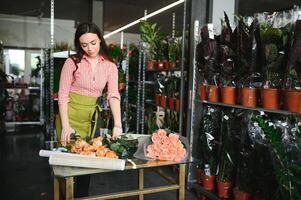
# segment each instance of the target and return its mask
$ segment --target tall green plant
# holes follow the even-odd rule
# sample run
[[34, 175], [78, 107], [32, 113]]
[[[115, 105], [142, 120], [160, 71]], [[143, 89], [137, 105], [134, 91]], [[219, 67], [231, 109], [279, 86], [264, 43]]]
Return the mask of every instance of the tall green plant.
[[156, 49], [158, 45], [162, 40], [163, 38], [160, 33], [160, 29], [157, 25], [156, 23], [152, 23], [148, 21], [141, 21], [140, 24], [139, 28], [141, 35], [141, 40], [146, 43], [148, 44], [149, 50], [150, 55], [149, 55], [151, 59], [155, 59], [154, 58], [156, 54]]
[[[253, 119], [259, 126], [262, 130], [265, 135], [267, 141], [271, 146], [271, 148], [276, 159], [276, 162], [274, 166], [276, 177], [279, 184], [282, 189], [283, 193], [282, 198], [292, 200], [301, 199], [301, 180], [300, 176], [301, 174], [301, 170], [300, 163], [298, 164], [294, 157], [299, 156], [297, 155], [301, 153], [293, 152], [287, 152], [283, 142], [282, 141], [282, 136], [279, 132], [267, 119], [262, 116], [258, 116]], [[301, 137], [300, 131], [296, 131], [297, 137]], [[301, 149], [301, 143], [297, 144], [299, 150]], [[300, 126], [299, 129], [300, 130]]]

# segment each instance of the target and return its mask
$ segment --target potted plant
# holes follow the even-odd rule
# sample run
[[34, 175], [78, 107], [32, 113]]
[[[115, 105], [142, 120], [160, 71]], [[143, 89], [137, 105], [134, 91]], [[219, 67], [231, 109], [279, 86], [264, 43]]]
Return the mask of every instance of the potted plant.
[[301, 70], [300, 66], [301, 62], [300, 60], [301, 44], [301, 20], [297, 20], [294, 31], [294, 35], [291, 48], [289, 52], [289, 56], [286, 68], [285, 88], [284, 95], [284, 108], [288, 110], [293, 112], [297, 112], [301, 113]]
[[151, 108], [146, 110], [146, 119], [145, 121], [147, 129], [147, 134], [151, 135], [154, 131], [155, 132], [158, 128], [156, 121], [157, 119], [156, 114]]
[[275, 124], [263, 116], [258, 116], [252, 119], [257, 122], [259, 126], [264, 134], [266, 142], [268, 143], [273, 157], [275, 174], [281, 190], [281, 199], [293, 200], [301, 198], [300, 192], [301, 184], [300, 173], [301, 175], [300, 162], [300, 141], [301, 135], [300, 130], [300, 126], [297, 125], [290, 130], [294, 135], [290, 136], [291, 140], [286, 144], [283, 140], [283, 135], [286, 132], [281, 132], [275, 128]]
[[217, 169], [218, 151], [219, 147], [218, 144], [220, 143], [219, 140], [220, 117], [219, 112], [215, 107], [206, 106], [202, 121], [201, 122], [202, 127], [200, 130], [200, 147], [201, 145], [200, 153], [202, 160], [202, 164], [201, 168], [203, 169], [202, 183], [205, 190], [209, 191], [213, 191], [215, 188], [215, 177]]
[[233, 142], [233, 137], [231, 133], [232, 131], [233, 124], [234, 118], [230, 112], [226, 112], [223, 114], [221, 131], [222, 133], [222, 141], [221, 154], [219, 164], [219, 168], [217, 180], [218, 184], [218, 196], [221, 198], [229, 198], [231, 195], [233, 185], [233, 181], [235, 165], [234, 155], [233, 148], [234, 143]]
[[162, 38], [159, 33], [160, 28], [158, 28], [156, 23], [152, 23], [148, 21], [141, 21], [140, 24], [139, 29], [141, 33], [141, 40], [147, 44], [148, 46], [148, 55], [147, 68], [148, 70], [152, 70], [157, 67], [157, 60], [156, 62], [155, 57], [156, 51], [155, 53], [157, 42], [158, 44], [158, 40], [162, 40], [160, 39]]
[[236, 45], [237, 51], [237, 78], [239, 78], [238, 83], [240, 87], [240, 102], [243, 106], [252, 107], [256, 107], [257, 103], [257, 90], [256, 79], [259, 77], [257, 69], [260, 66], [259, 61], [259, 49], [258, 45], [259, 39], [259, 26], [258, 22], [255, 18], [249, 27], [243, 20], [243, 18], [239, 18], [239, 21], [237, 29], [237, 41]]
[[162, 74], [157, 74], [155, 80], [156, 80], [155, 83], [155, 101], [157, 106], [161, 106], [161, 98], [165, 92], [165, 76]]
[[178, 67], [179, 62], [181, 54], [181, 48], [180, 39], [178, 38], [170, 38], [169, 41], [168, 51], [169, 59], [169, 68], [173, 69], [174, 68]]
[[284, 60], [286, 53], [286, 47], [288, 43], [288, 35], [290, 31], [290, 27], [289, 25], [285, 27], [281, 28], [273, 28], [271, 24], [265, 23], [260, 24], [260, 34], [262, 49], [263, 72], [264, 76], [263, 85], [261, 91], [261, 100], [263, 108], [275, 109], [279, 109], [279, 98], [280, 94], [279, 90], [282, 83], [283, 77], [280, 75], [284, 73], [282, 66], [284, 65]]
[[123, 67], [118, 67], [118, 89], [120, 93], [125, 87], [126, 86], [125, 81], [125, 74], [122, 68]]
[[201, 90], [201, 99], [203, 99], [205, 95], [202, 94], [203, 91], [202, 86], [203, 88], [205, 84], [206, 90], [206, 96], [208, 100], [214, 102], [218, 102], [219, 100], [219, 92], [218, 81], [219, 71], [217, 61], [218, 52], [217, 45], [216, 41], [213, 34], [208, 34], [213, 32], [213, 27], [208, 25], [206, 25], [202, 27], [201, 31], [201, 35], [202, 41], [198, 44], [197, 49], [197, 59], [199, 71], [204, 78], [203, 79], [200, 88], [201, 86], [200, 92]]
[[236, 77], [235, 70], [235, 56], [236, 56], [234, 52], [235, 46], [234, 46], [232, 30], [229, 21], [228, 17], [225, 12], [224, 14], [225, 18], [224, 23], [222, 23], [222, 32], [220, 36], [219, 43], [219, 64], [221, 68], [221, 75], [220, 77], [222, 86], [221, 87], [221, 99], [223, 103], [230, 104], [235, 104], [236, 102], [236, 85], [235, 81]]
[[251, 156], [251, 144], [249, 144], [247, 137], [246, 131], [241, 131], [240, 145], [236, 172], [236, 179], [234, 191], [234, 199], [237, 200], [250, 200], [251, 198], [251, 180], [252, 174], [251, 161], [252, 163]]
[[108, 48], [108, 52], [110, 56], [115, 62], [118, 66], [122, 61], [122, 59], [123, 61], [126, 55], [126, 52], [122, 49], [121, 49], [119, 45], [115, 44], [109, 44]]
[[157, 40], [155, 42], [155, 56], [157, 60], [158, 64], [157, 63], [157, 68], [161, 70], [164, 69], [168, 69], [168, 60], [167, 62], [168, 54], [168, 42], [164, 38], [163, 36], [159, 36]]

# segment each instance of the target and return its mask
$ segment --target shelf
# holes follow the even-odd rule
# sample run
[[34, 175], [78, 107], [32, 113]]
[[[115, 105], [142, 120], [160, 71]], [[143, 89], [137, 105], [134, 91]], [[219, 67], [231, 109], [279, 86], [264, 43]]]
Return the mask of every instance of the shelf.
[[35, 87], [37, 86], [17, 86], [13, 87], [3, 87], [6, 89], [23, 89], [36, 90], [40, 90], [40, 87], [39, 86]]
[[[155, 83], [155, 81], [144, 81], [145, 84], [149, 84], [154, 85]], [[129, 83], [138, 83], [138, 81], [129, 81]], [[140, 82], [142, 82], [141, 80]]]
[[214, 194], [206, 190], [201, 186], [195, 183], [191, 185], [191, 187], [196, 190], [197, 190], [205, 196], [211, 200], [222, 200]]
[[38, 121], [29, 121], [27, 122], [6, 122], [4, 123], [8, 126], [15, 125], [39, 125], [42, 123]]
[[160, 69], [146, 70], [146, 72], [155, 72], [168, 71], [181, 71], [181, 69], [179, 68], [174, 68], [172, 69]]
[[223, 106], [226, 107], [232, 108], [245, 109], [249, 110], [262, 111], [270, 113], [282, 114], [287, 115], [293, 115], [298, 114], [293, 112], [282, 110], [278, 110], [270, 109], [255, 107], [248, 107], [240, 105], [228, 104], [223, 103], [219, 102], [211, 102], [207, 101], [195, 100], [195, 102], [202, 103], [209, 105]]

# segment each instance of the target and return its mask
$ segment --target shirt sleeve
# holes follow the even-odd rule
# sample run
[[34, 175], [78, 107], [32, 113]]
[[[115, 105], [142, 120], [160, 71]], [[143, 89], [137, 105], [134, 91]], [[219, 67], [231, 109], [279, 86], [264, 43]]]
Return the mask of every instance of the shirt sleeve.
[[58, 99], [58, 104], [63, 104], [68, 102], [69, 100], [68, 98], [70, 90], [71, 85], [74, 80], [73, 73], [75, 71], [76, 67], [74, 61], [70, 58], [68, 58], [65, 62], [61, 71], [59, 86]]
[[108, 78], [108, 94], [107, 98], [108, 102], [111, 98], [116, 98], [120, 100], [120, 94], [118, 90], [118, 70], [116, 65], [112, 63], [111, 62]]

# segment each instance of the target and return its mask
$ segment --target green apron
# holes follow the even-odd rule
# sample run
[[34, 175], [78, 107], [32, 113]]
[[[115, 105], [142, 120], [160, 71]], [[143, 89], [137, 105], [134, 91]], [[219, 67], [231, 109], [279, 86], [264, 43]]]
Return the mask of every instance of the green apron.
[[[70, 127], [74, 129], [82, 138], [89, 136], [93, 138], [95, 133], [96, 127], [96, 123], [93, 123], [95, 127], [91, 127], [91, 123], [92, 121], [96, 121], [97, 118], [98, 120], [98, 115], [101, 110], [100, 106], [96, 103], [97, 101], [97, 97], [86, 96], [77, 94], [73, 92], [69, 93], [68, 112], [68, 116]], [[56, 115], [56, 126], [57, 138], [60, 142], [62, 128], [61, 123], [60, 117]], [[99, 112], [95, 112], [98, 110]]]

